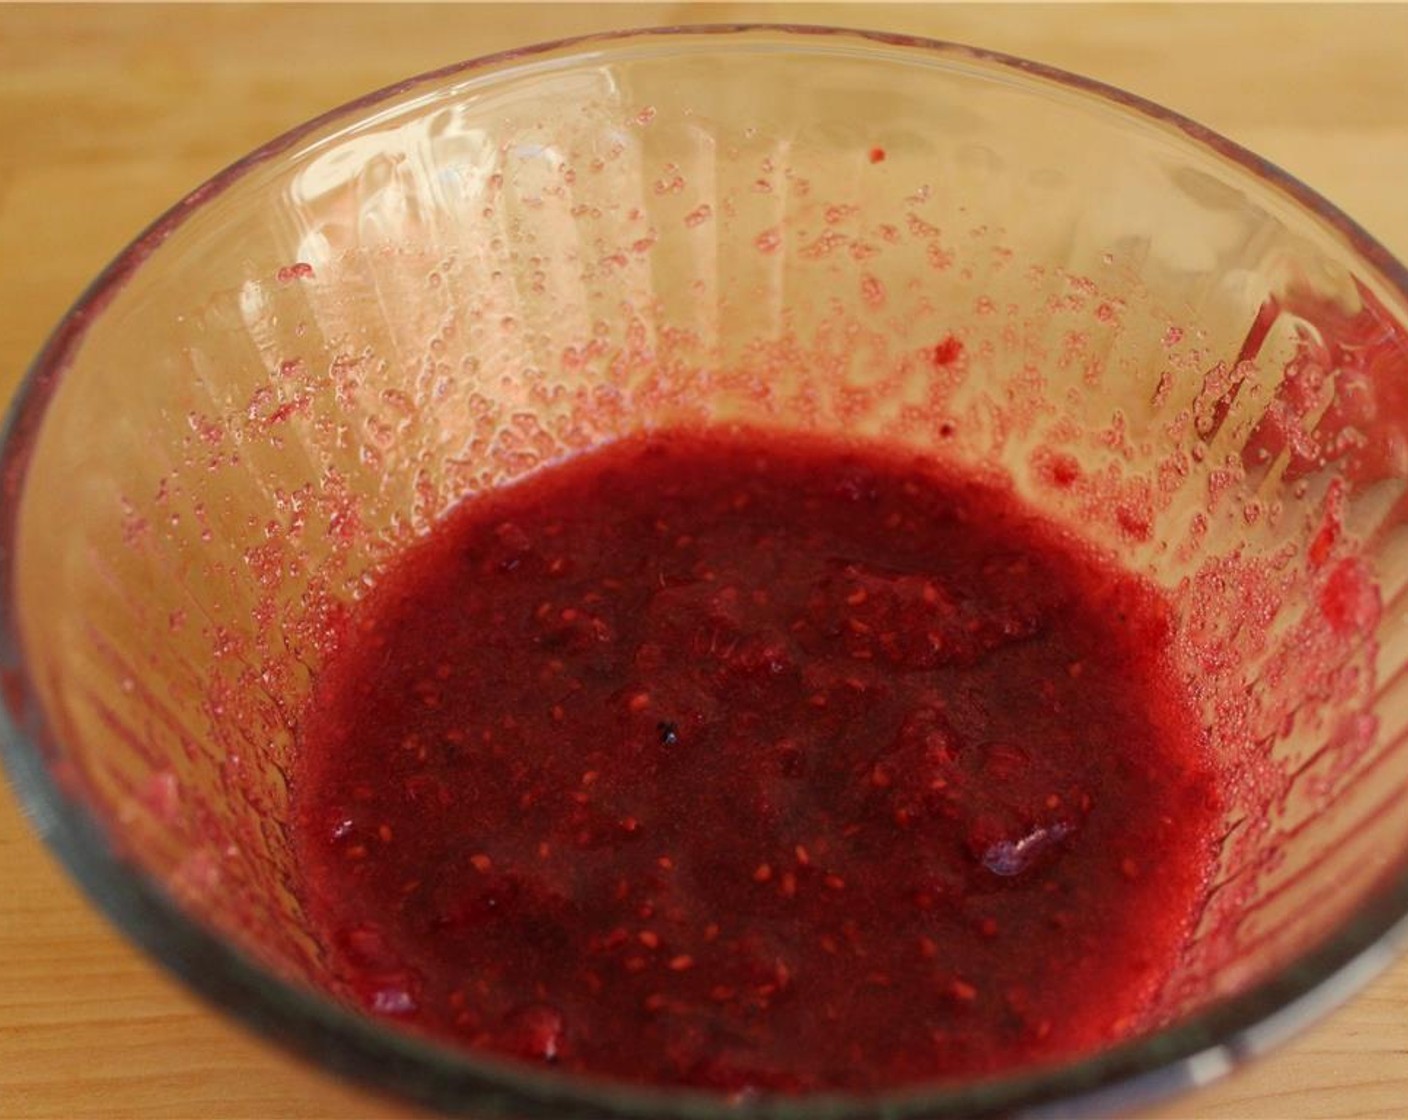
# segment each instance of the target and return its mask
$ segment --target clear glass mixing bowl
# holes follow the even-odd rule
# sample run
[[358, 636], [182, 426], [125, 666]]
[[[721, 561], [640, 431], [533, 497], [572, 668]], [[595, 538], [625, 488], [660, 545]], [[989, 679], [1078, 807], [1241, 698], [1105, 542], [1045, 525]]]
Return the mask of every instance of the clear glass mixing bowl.
[[[1044, 67], [955, 45], [829, 29], [733, 27], [645, 31], [532, 48], [417, 78], [334, 112], [266, 146], [182, 201], [129, 247], [71, 311], [38, 359], [13, 411], [3, 450], [3, 730], [8, 768], [38, 828], [100, 907], [155, 958], [230, 1014], [342, 1075], [458, 1113], [536, 1117], [921, 1117], [1120, 1108], [1209, 1079], [1309, 1019], [1375, 973], [1403, 937], [1408, 906], [1408, 635], [1404, 629], [1408, 274], [1359, 228], [1293, 179], [1192, 123], [1133, 97]], [[605, 1084], [437, 1047], [316, 993], [321, 950], [303, 922], [285, 815], [297, 716], [326, 647], [326, 619], [463, 495], [647, 425], [732, 421], [884, 439], [997, 476], [1167, 591], [1176, 609], [1177, 652], [1225, 777], [1227, 824], [1208, 901], [1149, 1032], [1082, 1061], [976, 1084], [947, 1084], [880, 1097], [734, 1100]]]

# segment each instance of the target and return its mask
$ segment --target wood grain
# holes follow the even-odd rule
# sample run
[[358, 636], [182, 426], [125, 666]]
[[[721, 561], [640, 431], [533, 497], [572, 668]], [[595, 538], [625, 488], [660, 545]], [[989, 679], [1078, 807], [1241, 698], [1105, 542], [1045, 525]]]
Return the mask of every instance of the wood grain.
[[[979, 43], [1089, 74], [1179, 109], [1278, 162], [1343, 207], [1400, 256], [1408, 259], [1408, 8], [1395, 6], [1068, 6], [696, 5], [650, 5], [93, 7], [0, 7], [0, 397], [7, 397], [46, 333], [90, 278], [143, 224], [173, 200], [252, 147], [315, 113], [399, 78], [494, 49], [610, 27], [749, 19], [869, 26]], [[0, 806], [0, 1117], [294, 1117], [413, 1116], [412, 1110], [359, 1094], [289, 1060], [199, 1005], [97, 918], [28, 831], [13, 797], [3, 790]], [[1222, 1084], [1162, 1108], [1159, 1117], [1402, 1117], [1408, 1114], [1408, 960], [1347, 1006], [1293, 1043]]]

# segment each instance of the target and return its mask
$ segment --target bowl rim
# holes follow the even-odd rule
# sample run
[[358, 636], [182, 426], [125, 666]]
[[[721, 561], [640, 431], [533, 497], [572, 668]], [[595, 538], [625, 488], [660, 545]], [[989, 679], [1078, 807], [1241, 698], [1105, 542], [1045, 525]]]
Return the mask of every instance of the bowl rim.
[[279, 977], [191, 919], [156, 880], [125, 860], [101, 825], [50, 767], [58, 748], [45, 723], [26, 669], [14, 606], [14, 544], [28, 461], [49, 402], [91, 325], [157, 248], [194, 213], [258, 167], [333, 124], [364, 124], [368, 111], [407, 93], [493, 69], [511, 77], [515, 64], [554, 55], [579, 64], [627, 44], [667, 38], [686, 43], [742, 36], [805, 50], [829, 36], [882, 56], [888, 47], [981, 66], [1085, 95], [1133, 118], [1168, 127], [1261, 183], [1328, 227], [1408, 305], [1408, 270], [1353, 219], [1279, 167], [1177, 112], [1097, 80], [997, 51], [913, 35], [803, 24], [744, 22], [614, 30], [528, 45], [444, 66], [372, 91], [290, 129], [225, 168], [174, 204], [133, 239], [81, 294], [49, 336], [15, 391], [0, 439], [0, 649], [0, 750], [23, 811], [71, 876], [124, 936], [217, 1009], [293, 1053], [374, 1091], [390, 1092], [450, 1113], [483, 1108], [496, 1115], [572, 1118], [619, 1116], [696, 1118], [764, 1116], [787, 1120], [853, 1117], [932, 1117], [1122, 1111], [1213, 1080], [1317, 1018], [1368, 982], [1408, 943], [1408, 865], [1398, 870], [1332, 934], [1247, 991], [1215, 1003], [1183, 1021], [1083, 1059], [985, 1081], [864, 1096], [826, 1094], [736, 1101], [697, 1091], [648, 1089], [541, 1070], [447, 1048], [383, 1028]]

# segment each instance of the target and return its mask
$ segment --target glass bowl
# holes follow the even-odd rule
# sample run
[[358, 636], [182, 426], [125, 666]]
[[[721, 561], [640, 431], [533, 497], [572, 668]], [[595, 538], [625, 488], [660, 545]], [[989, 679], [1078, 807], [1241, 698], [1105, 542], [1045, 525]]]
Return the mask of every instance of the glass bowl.
[[[408, 81], [326, 115], [267, 145], [182, 200], [115, 260], [58, 327], [27, 377], [5, 434], [0, 640], [5, 760], [35, 825], [98, 905], [154, 958], [229, 1014], [339, 1075], [458, 1114], [535, 1117], [918, 1117], [1117, 1110], [1209, 1080], [1313, 1018], [1377, 972], [1404, 938], [1408, 902], [1407, 639], [1403, 632], [1408, 273], [1350, 220], [1279, 170], [1173, 113], [1090, 81], [978, 49], [895, 36], [809, 27], [691, 27], [599, 36], [493, 56]], [[1228, 804], [1213, 884], [1150, 1030], [1088, 1058], [981, 1082], [936, 1084], [873, 1097], [732, 1098], [609, 1084], [437, 1046], [318, 994], [321, 948], [302, 920], [286, 815], [298, 713], [329, 643], [328, 621], [463, 495], [650, 425], [737, 422], [884, 441], [986, 472], [1165, 590], [1175, 606], [1176, 655], [1206, 723]]]

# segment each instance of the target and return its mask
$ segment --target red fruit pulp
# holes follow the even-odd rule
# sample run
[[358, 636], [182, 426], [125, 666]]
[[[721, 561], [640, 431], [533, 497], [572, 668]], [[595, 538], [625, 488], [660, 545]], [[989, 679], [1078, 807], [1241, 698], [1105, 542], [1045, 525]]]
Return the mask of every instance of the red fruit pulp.
[[630, 438], [468, 500], [393, 565], [357, 612], [322, 675], [303, 722], [294, 800], [306, 906], [339, 994], [445, 1040], [607, 1077], [734, 1090], [862, 1090], [986, 1074], [1094, 1049], [1145, 1027], [1205, 887], [1219, 803], [1199, 724], [1167, 658], [1170, 607], [1151, 586], [1095, 558], [1005, 492], [921, 460], [798, 436], [676, 430]]

